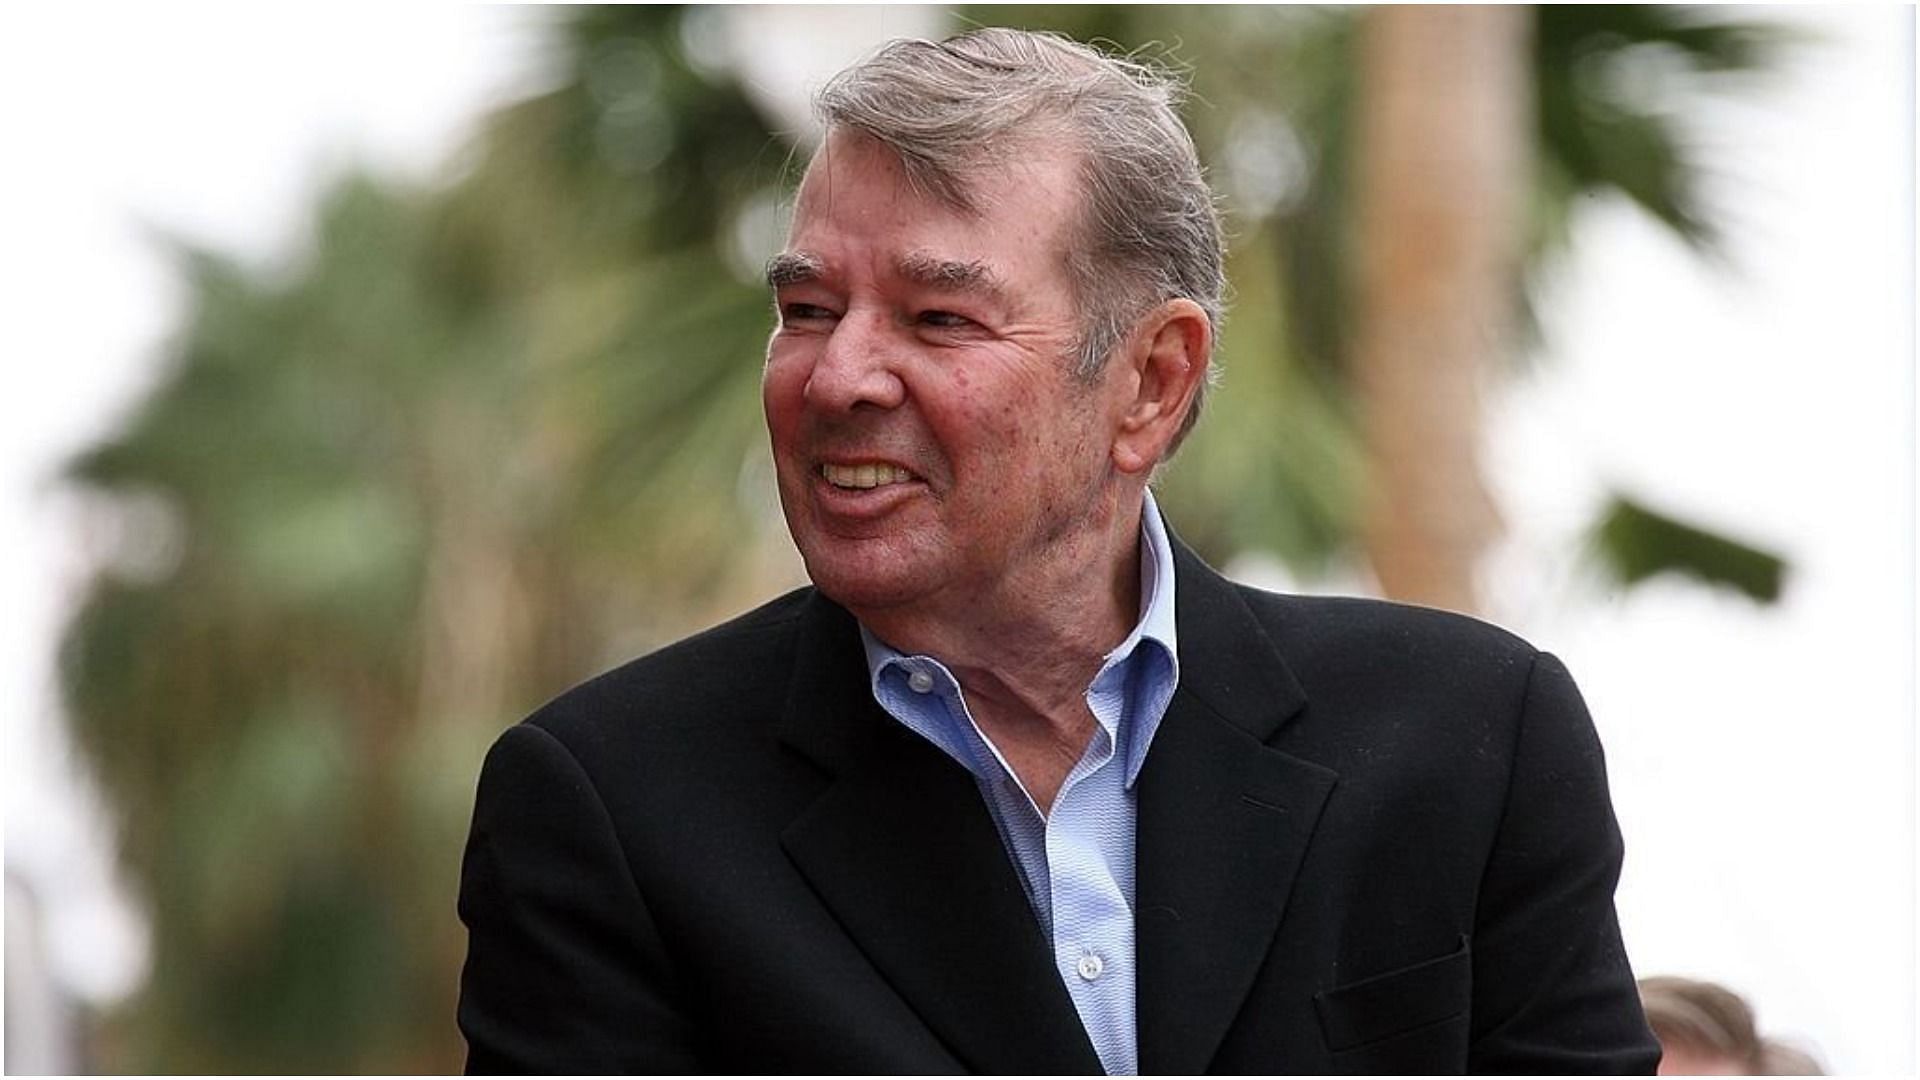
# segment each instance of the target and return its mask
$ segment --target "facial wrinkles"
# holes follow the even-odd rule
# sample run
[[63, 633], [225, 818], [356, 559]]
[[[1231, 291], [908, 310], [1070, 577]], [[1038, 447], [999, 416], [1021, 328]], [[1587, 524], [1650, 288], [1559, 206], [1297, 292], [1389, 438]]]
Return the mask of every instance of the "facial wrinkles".
[[[923, 366], [919, 378], [909, 379], [906, 408], [806, 411], [801, 421], [802, 442], [819, 460], [895, 462], [931, 482], [946, 480], [940, 443], [917, 415], [912, 397], [930, 379], [942, 379], [966, 394], [973, 373], [995, 369], [1031, 386], [1031, 395], [1049, 392], [1040, 382], [1073, 370], [1076, 323], [1071, 312], [1041, 310], [990, 261], [973, 255], [978, 250], [1017, 251], [1056, 246], [1060, 239], [1037, 224], [1022, 223], [1017, 233], [982, 219], [980, 231], [924, 227], [928, 220], [953, 222], [954, 209], [943, 206], [928, 214], [930, 199], [911, 190], [896, 163], [886, 162], [888, 184], [878, 200], [835, 206], [840, 155], [830, 150], [817, 159], [797, 209], [792, 249], [769, 263], [770, 284], [822, 281], [838, 293], [842, 319], [874, 319], [876, 306], [886, 308], [882, 329], [861, 328], [884, 335], [860, 347], [899, 349], [895, 362]], [[894, 333], [910, 327], [919, 307], [940, 308], [944, 293], [972, 299], [959, 313], [980, 322], [987, 335], [954, 354]], [[1016, 168], [999, 182], [1020, 183]], [[880, 154], [865, 158], [870, 162], [887, 160]]]

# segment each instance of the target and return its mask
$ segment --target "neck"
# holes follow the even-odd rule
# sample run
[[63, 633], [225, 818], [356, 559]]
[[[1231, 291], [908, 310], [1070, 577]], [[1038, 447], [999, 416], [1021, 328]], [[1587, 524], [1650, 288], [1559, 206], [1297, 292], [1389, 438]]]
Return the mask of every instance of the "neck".
[[954, 588], [940, 598], [890, 610], [853, 612], [873, 633], [899, 650], [935, 656], [956, 675], [975, 723], [1005, 759], [1044, 816], [1070, 771], [1084, 754], [1097, 725], [1084, 694], [1106, 656], [1126, 638], [1139, 616], [1143, 489], [1136, 487], [1097, 502], [1084, 527], [1036, 552], [989, 587]]
[[994, 587], [913, 605], [911, 609], [856, 610], [854, 614], [879, 638], [901, 651], [934, 656], [956, 674], [972, 706], [1004, 722], [1024, 726], [1040, 723], [1062, 735], [1084, 729], [1084, 692], [1109, 652], [1128, 636], [1139, 617], [1142, 496], [1136, 491], [1107, 502], [1097, 511], [1098, 522], [996, 582]]

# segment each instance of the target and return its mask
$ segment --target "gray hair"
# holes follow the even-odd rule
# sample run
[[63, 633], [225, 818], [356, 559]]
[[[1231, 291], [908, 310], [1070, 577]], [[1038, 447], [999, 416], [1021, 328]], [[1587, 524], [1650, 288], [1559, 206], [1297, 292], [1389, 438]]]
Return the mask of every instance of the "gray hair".
[[[1179, 78], [1156, 66], [1108, 54], [1055, 34], [985, 27], [936, 42], [899, 39], [833, 79], [819, 92], [814, 105], [824, 125], [861, 131], [894, 151], [915, 187], [963, 211], [977, 209], [976, 193], [967, 182], [981, 170], [1051, 137], [1063, 136], [1079, 150], [1084, 205], [1065, 254], [1068, 272], [1085, 313], [1074, 374], [1091, 381], [1139, 318], [1159, 302], [1186, 297], [1202, 308], [1217, 336], [1225, 306], [1224, 245], [1220, 218], [1190, 135], [1174, 110], [1185, 90]], [[1168, 452], [1178, 447], [1197, 420], [1206, 386], [1204, 381]]]

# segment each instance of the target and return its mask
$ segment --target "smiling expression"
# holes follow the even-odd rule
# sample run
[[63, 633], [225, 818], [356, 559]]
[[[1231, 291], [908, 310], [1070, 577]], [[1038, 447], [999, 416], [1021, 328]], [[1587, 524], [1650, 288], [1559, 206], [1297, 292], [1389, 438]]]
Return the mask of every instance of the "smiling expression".
[[812, 163], [799, 192], [788, 248], [768, 265], [780, 321], [769, 344], [763, 394], [782, 503], [790, 529], [816, 586], [858, 613], [918, 604], [934, 610], [1032, 591], [1108, 523], [1102, 513], [1112, 505], [1110, 444], [1117, 408], [1104, 380], [1089, 385], [1070, 374], [1081, 322], [1064, 261], [1068, 225], [1078, 201], [1073, 157], [1059, 150], [1043, 151], [980, 177], [979, 209], [965, 212], [913, 189], [893, 152], [865, 135], [836, 130]]

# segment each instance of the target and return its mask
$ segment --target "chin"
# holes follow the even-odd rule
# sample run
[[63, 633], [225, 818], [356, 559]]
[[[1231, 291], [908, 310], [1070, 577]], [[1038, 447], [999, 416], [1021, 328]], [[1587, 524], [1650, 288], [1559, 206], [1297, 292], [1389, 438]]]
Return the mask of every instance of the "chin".
[[813, 545], [803, 546], [802, 555], [809, 577], [819, 592], [857, 614], [900, 607], [913, 602], [928, 591], [924, 575], [914, 573], [882, 553], [847, 550], [846, 545], [832, 544], [824, 551]]
[[816, 568], [814, 563], [808, 562], [808, 573], [815, 587], [828, 598], [856, 613], [892, 608], [911, 601], [913, 593], [899, 583], [879, 578], [870, 573], [848, 573], [825, 567]]

